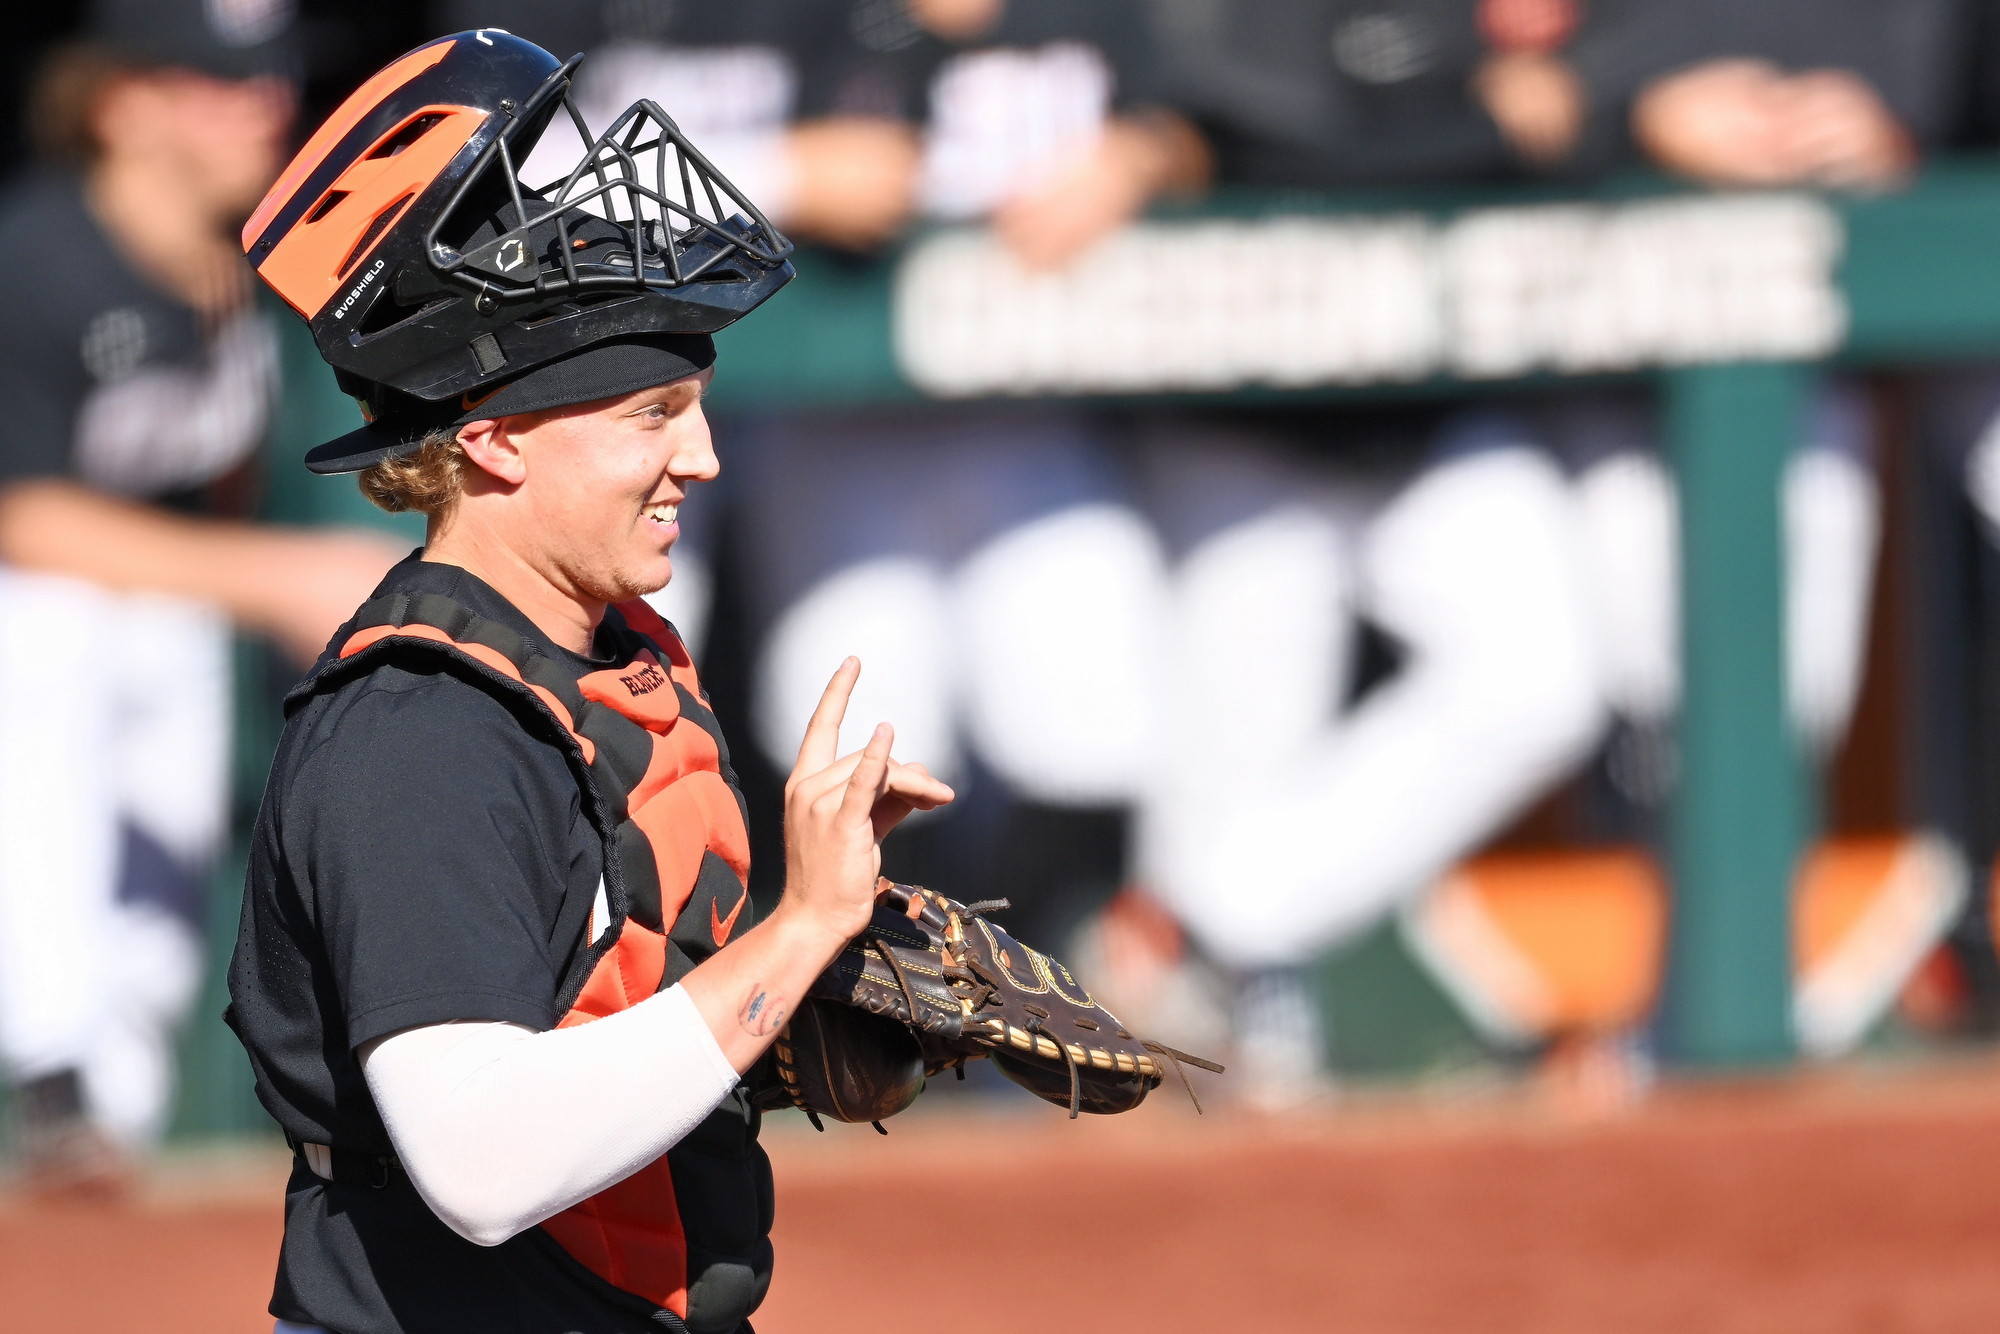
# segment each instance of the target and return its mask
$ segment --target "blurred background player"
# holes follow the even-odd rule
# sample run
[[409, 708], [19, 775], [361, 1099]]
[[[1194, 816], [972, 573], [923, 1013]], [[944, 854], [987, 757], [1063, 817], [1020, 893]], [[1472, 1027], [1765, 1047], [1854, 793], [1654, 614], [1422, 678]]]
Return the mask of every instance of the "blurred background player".
[[[1573, 56], [1598, 104], [1628, 121], [1630, 154], [1650, 164], [1716, 186], [1888, 189], [1909, 177], [1921, 147], [1938, 144], [1952, 127], [1956, 88], [1951, 54], [1958, 6], [1943, 0], [1889, 7], [1862, 0], [1791, 0], [1752, 8], [1713, 4], [1627, 7], [1614, 22], [1583, 35]], [[1788, 549], [1788, 684], [1794, 723], [1816, 757], [1827, 757], [1844, 736], [1858, 690], [1880, 511], [1873, 461], [1875, 414], [1860, 384], [1836, 381], [1821, 388], [1785, 483]], [[1609, 696], [1628, 723], [1657, 736], [1678, 701], [1677, 544], [1671, 478], [1654, 445], [1658, 430], [1640, 397], [1578, 399], [1559, 430], [1577, 473]], [[1657, 802], [1660, 782], [1638, 778]]]
[[[752, 734], [775, 764], [817, 699], [812, 679], [826, 653], [853, 651], [881, 666], [861, 682], [856, 715], [892, 709], [907, 741], [964, 792], [960, 809], [903, 836], [899, 874], [933, 876], [968, 893], [1012, 898], [1015, 929], [1055, 940], [1083, 909], [1094, 876], [1106, 893], [1118, 877], [1117, 810], [1133, 798], [1151, 716], [1143, 680], [1152, 665], [1145, 638], [1158, 585], [1158, 554], [1097, 414], [1063, 405], [984, 403], [769, 415], [738, 432], [741, 557], [754, 662]], [[921, 138], [904, 196], [917, 220], [992, 223], [1004, 262], [1026, 275], [1089, 261], [1089, 247], [1159, 197], [1199, 187], [1208, 167], [1201, 139], [1161, 98], [1144, 7], [1129, 0], [850, 0], [823, 7], [831, 23], [800, 55], [802, 135], [861, 120], [904, 127]]]
[[[1231, 1016], [1243, 1085], [1257, 1101], [1290, 1103], [1319, 1087], [1324, 1048], [1313, 962], [1481, 845], [1589, 754], [1602, 719], [1566, 479], [1526, 417], [1494, 406], [1162, 413], [1147, 425], [1141, 464], [1148, 510], [1174, 562], [1163, 661], [1170, 673], [1137, 833], [1136, 872], [1232, 977]], [[1576, 29], [1575, 7], [1500, 3], [1333, 4], [1318, 0], [1172, 0], [1160, 7], [1178, 98], [1216, 146], [1220, 184], [1269, 188], [1452, 183], [1531, 177], [1582, 130], [1576, 108], [1493, 107], [1494, 72], [1510, 61], [1546, 60]]]
[[87, 36], [49, 53], [35, 82], [29, 115], [41, 164], [0, 198], [0, 238], [27, 257], [0, 303], [0, 791], [0, 1065], [16, 1089], [20, 1149], [30, 1177], [52, 1187], [111, 1182], [119, 1150], [156, 1137], [171, 1106], [171, 1039], [200, 978], [200, 896], [225, 828], [231, 710], [228, 639], [232, 615], [307, 662], [395, 555], [370, 538], [279, 532], [213, 516], [241, 510], [244, 465], [261, 443], [275, 388], [275, 334], [257, 310], [234, 234], [282, 163], [292, 111], [284, 5], [105, 2], [92, 9]]
[[[1882, 191], [1907, 181], [1923, 150], [1944, 144], [1958, 122], [1963, 7], [1947, 0], [1891, 6], [1860, 0], [1790, 0], [1769, 6], [1631, 6], [1581, 37], [1571, 54], [1587, 97], [1626, 125], [1627, 157], [1719, 187], [1808, 187]], [[1658, 452], [1659, 426], [1644, 395], [1569, 395], [1552, 426], [1575, 473], [1605, 689], [1622, 722], [1608, 772], [1628, 799], [1658, 807], [1669, 785], [1664, 737], [1679, 700], [1678, 525], [1671, 472]], [[1845, 737], [1859, 693], [1881, 515], [1874, 449], [1879, 426], [1868, 389], [1856, 379], [1828, 379], [1817, 388], [1784, 484], [1787, 555], [1787, 687], [1793, 725], [1815, 761], [1825, 764]]]
[[[1162, 761], [1166, 784], [1142, 823], [1139, 869], [1213, 954], [1239, 971], [1235, 1016], [1245, 1072], [1310, 1072], [1322, 1041], [1307, 975], [1243, 953], [1279, 920], [1303, 926], [1290, 959], [1309, 961], [1492, 837], [1596, 743], [1602, 698], [1620, 718], [1608, 772], [1627, 798], [1650, 811], [1663, 801], [1672, 773], [1664, 738], [1678, 702], [1677, 518], [1648, 396], [1567, 392], [1523, 412], [1446, 419], [1415, 466], [1418, 413], [1400, 413], [1402, 439], [1371, 472], [1353, 442], [1371, 430], [1354, 411], [1290, 428], [1294, 440], [1350, 441], [1320, 473], [1319, 515], [1302, 499], [1311, 468], [1274, 466], [1212, 440], [1190, 445], [1187, 417], [1168, 427], [1150, 465], [1165, 536], [1177, 546], [1185, 662], [1195, 641], [1242, 646], [1202, 667], [1234, 682], [1263, 671], [1261, 736], [1202, 734], [1213, 749]], [[1950, 125], [1952, 6], [1824, 2], [1742, 7], [1487, 0], [1472, 4], [1230, 6], [1209, 0], [1163, 0], [1182, 97], [1217, 145], [1223, 181], [1317, 187], [1587, 176], [1639, 160], [1719, 185], [1886, 189]], [[1843, 739], [1859, 686], [1880, 514], [1871, 458], [1875, 419], [1860, 386], [1834, 383], [1819, 391], [1786, 481], [1788, 685], [1795, 727], [1821, 760]], [[1351, 608], [1392, 642], [1401, 661], [1387, 682], [1338, 715], [1355, 658], [1337, 610], [1303, 623], [1297, 607]], [[1545, 446], [1574, 468], [1579, 527], [1561, 504]], [[1199, 813], [1231, 809], [1231, 790], [1243, 792], [1220, 838]]]

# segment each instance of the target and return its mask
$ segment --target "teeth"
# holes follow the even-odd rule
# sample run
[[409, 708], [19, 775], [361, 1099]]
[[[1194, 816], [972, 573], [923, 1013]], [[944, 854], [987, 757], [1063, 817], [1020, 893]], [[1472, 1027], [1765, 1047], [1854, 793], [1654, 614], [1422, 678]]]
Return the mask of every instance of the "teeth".
[[642, 516], [656, 520], [664, 524], [670, 524], [676, 521], [677, 513], [677, 505], [671, 504], [654, 503], [646, 505], [642, 509]]

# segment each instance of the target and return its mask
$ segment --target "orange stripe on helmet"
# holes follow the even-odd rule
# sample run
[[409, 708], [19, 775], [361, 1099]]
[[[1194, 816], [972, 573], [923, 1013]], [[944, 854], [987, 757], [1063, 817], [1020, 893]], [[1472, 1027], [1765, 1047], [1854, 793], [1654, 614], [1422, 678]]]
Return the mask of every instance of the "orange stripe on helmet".
[[418, 109], [382, 136], [378, 146], [394, 139], [417, 120], [429, 118], [429, 128], [401, 151], [388, 156], [361, 155], [331, 185], [310, 212], [289, 228], [257, 269], [262, 279], [304, 317], [313, 318], [337, 296], [344, 283], [352, 285], [352, 297], [343, 304], [351, 307], [377, 275], [364, 264], [369, 253], [482, 126], [488, 114], [475, 108], [439, 105]]
[[246, 253], [307, 177], [321, 164], [329, 152], [383, 99], [444, 59], [456, 42], [446, 38], [407, 54], [381, 70], [351, 94], [307, 142], [264, 198], [243, 229], [242, 244]]

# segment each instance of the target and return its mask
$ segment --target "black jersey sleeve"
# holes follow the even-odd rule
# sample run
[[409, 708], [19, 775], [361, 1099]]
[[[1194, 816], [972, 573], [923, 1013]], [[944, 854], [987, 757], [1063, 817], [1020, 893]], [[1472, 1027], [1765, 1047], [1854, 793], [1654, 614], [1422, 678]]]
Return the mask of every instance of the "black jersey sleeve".
[[455, 1020], [506, 1021], [542, 1030], [553, 1026], [559, 982], [575, 941], [558, 939], [557, 924], [579, 920], [563, 906], [595, 893], [602, 859], [581, 809], [578, 788], [559, 751], [529, 734], [507, 703], [448, 669], [429, 662], [378, 668], [323, 714], [291, 783], [283, 842], [298, 885], [306, 892], [344, 1021], [347, 1049], [403, 1028]]
[[31, 302], [18, 295], [0, 303], [0, 324], [12, 327], [0, 332], [0, 484], [72, 475], [72, 432], [82, 396], [75, 390], [74, 351], [37, 316]]

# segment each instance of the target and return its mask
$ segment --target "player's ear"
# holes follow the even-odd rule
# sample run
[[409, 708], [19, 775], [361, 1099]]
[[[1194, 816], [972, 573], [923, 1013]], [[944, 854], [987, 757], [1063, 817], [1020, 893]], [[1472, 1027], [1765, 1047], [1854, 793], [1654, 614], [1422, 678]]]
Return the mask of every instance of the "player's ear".
[[518, 442], [508, 428], [509, 418], [475, 420], [460, 428], [457, 438], [468, 460], [495, 480], [510, 486], [518, 486], [525, 480], [527, 471], [525, 458]]

